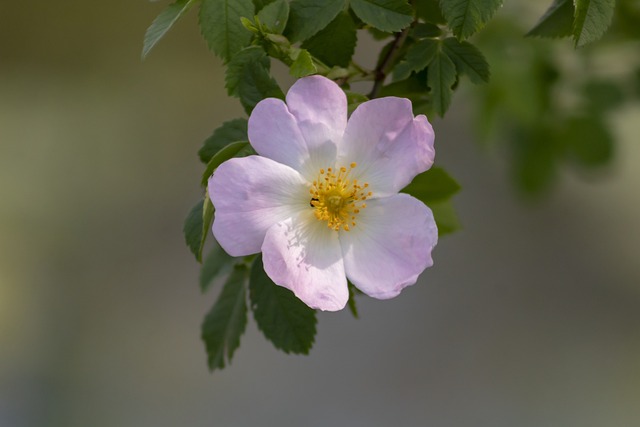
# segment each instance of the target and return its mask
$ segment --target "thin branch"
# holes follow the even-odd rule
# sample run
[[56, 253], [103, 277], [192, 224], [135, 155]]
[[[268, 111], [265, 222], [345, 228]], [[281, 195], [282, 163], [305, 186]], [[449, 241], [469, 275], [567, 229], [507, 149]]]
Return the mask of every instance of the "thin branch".
[[400, 32], [395, 34], [395, 38], [391, 47], [383, 59], [379, 64], [374, 71], [374, 76], [375, 76], [373, 88], [368, 96], [372, 99], [377, 97], [380, 90], [389, 70], [388, 69], [389, 65], [393, 63], [398, 52], [404, 43], [408, 35], [411, 28], [415, 25], [415, 20], [411, 25]]

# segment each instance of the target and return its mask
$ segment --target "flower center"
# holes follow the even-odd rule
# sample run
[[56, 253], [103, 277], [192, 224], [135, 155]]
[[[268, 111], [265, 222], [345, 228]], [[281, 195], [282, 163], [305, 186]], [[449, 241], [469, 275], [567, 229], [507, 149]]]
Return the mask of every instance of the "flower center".
[[373, 194], [367, 190], [369, 183], [360, 184], [356, 179], [349, 179], [350, 172], [357, 166], [354, 161], [349, 168], [342, 167], [337, 170], [332, 168], [320, 169], [318, 177], [312, 184], [310, 191], [312, 197], [310, 203], [314, 209], [316, 218], [321, 221], [326, 221], [329, 228], [336, 231], [341, 229], [348, 231], [356, 225], [356, 218], [361, 209], [366, 208], [365, 200]]

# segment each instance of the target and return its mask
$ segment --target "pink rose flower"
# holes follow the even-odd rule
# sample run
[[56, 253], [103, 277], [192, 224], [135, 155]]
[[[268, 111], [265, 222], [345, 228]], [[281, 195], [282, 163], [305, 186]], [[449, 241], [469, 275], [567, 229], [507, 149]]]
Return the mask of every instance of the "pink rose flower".
[[343, 309], [348, 300], [347, 278], [361, 291], [374, 298], [385, 299], [397, 296], [403, 288], [415, 283], [419, 275], [432, 264], [431, 252], [437, 242], [437, 230], [431, 210], [416, 198], [398, 192], [418, 174], [430, 169], [434, 159], [434, 131], [423, 114], [414, 118], [410, 101], [404, 98], [390, 97], [371, 100], [359, 105], [347, 122], [347, 102], [345, 93], [332, 81], [319, 75], [298, 79], [286, 95], [286, 102], [273, 98], [263, 100], [253, 110], [248, 123], [248, 134], [251, 145], [259, 155], [228, 160], [219, 166], [208, 182], [208, 191], [216, 210], [212, 231], [220, 244], [231, 256], [244, 256], [261, 252], [266, 274], [277, 284], [293, 291], [296, 296], [312, 308], [334, 311]]

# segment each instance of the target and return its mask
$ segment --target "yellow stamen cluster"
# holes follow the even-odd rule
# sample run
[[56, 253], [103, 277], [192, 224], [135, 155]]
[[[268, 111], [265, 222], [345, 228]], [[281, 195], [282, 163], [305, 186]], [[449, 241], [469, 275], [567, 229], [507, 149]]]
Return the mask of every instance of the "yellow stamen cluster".
[[354, 161], [349, 168], [341, 167], [337, 170], [330, 167], [326, 170], [320, 169], [317, 180], [313, 182], [310, 190], [311, 198], [310, 204], [315, 210], [315, 215], [318, 220], [326, 221], [329, 228], [337, 231], [341, 229], [348, 231], [356, 225], [356, 217], [360, 210], [366, 208], [365, 200], [373, 194], [368, 189], [369, 183], [360, 184], [356, 179], [349, 179], [350, 172], [357, 166]]

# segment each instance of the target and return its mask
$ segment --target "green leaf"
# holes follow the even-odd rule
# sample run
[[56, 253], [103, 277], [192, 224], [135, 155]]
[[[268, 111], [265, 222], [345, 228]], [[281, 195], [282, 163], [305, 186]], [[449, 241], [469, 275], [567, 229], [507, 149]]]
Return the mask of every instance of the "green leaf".
[[284, 94], [274, 79], [269, 74], [268, 68], [262, 67], [260, 63], [256, 62], [243, 70], [242, 79], [239, 86], [238, 93], [241, 103], [249, 116], [257, 103], [266, 98], [275, 98], [284, 99]]
[[576, 48], [599, 39], [607, 30], [611, 23], [615, 6], [615, 0], [574, 0], [575, 6], [575, 14], [572, 32]]
[[[407, 38], [405, 42], [398, 48], [397, 44], [395, 39], [390, 41], [380, 49], [376, 63], [376, 69], [380, 69], [387, 74], [393, 70], [397, 66], [399, 62], [405, 58], [407, 52], [413, 45], [413, 41], [411, 38]], [[393, 48], [396, 53], [391, 53]]]
[[377, 29], [373, 27], [368, 27], [367, 30], [375, 40], [383, 40], [393, 35], [393, 33], [389, 32], [385, 32]]
[[314, 342], [316, 331], [316, 313], [295, 296], [290, 290], [277, 285], [268, 277], [264, 271], [261, 257], [259, 255], [254, 262], [251, 272], [249, 289], [251, 306], [258, 326], [268, 340], [272, 342], [275, 347], [287, 353], [308, 354]]
[[408, 98], [412, 103], [412, 107], [414, 115], [425, 114], [433, 114], [432, 101], [427, 84], [427, 69], [413, 74], [407, 79], [391, 83], [382, 87], [379, 93], [379, 97], [392, 96], [396, 96]]
[[246, 282], [248, 274], [248, 268], [243, 265], [236, 265], [226, 282], [215, 304], [206, 316], [202, 325], [201, 337], [205, 344], [208, 357], [208, 366], [212, 370], [225, 368], [225, 362], [230, 363], [235, 351], [239, 346], [241, 335], [245, 332], [247, 321], [246, 288]]
[[596, 79], [585, 82], [581, 89], [583, 96], [587, 99], [590, 109], [595, 112], [603, 112], [607, 110], [613, 109], [621, 105], [625, 99], [625, 92], [618, 82], [602, 79]]
[[426, 69], [422, 71], [412, 75], [409, 78], [388, 84], [382, 87], [379, 94], [380, 97], [391, 96], [395, 96], [406, 97], [413, 101], [417, 98], [423, 97], [427, 94], [428, 88], [426, 81], [427, 79]]
[[310, 53], [328, 66], [336, 66], [347, 67], [354, 53], [357, 41], [356, 30], [356, 26], [350, 14], [346, 12], [340, 12], [333, 21], [315, 35], [307, 40], [302, 44], [302, 48], [307, 49]]
[[240, 20], [241, 17], [250, 17], [254, 16], [254, 6], [251, 0], [202, 0], [199, 16], [199, 23], [201, 32], [211, 50], [227, 63], [236, 53], [249, 44], [251, 37], [251, 33], [245, 29]]
[[213, 245], [207, 256], [204, 258], [200, 273], [199, 280], [200, 288], [203, 293], [209, 289], [215, 279], [222, 277], [229, 273], [233, 268], [234, 264], [238, 262], [241, 258], [232, 257], [226, 253], [215, 239], [213, 239]]
[[502, 4], [502, 0], [440, 0], [440, 4], [441, 10], [455, 36], [459, 39], [466, 39], [480, 29], [488, 22], [495, 12]]
[[226, 146], [213, 156], [209, 162], [202, 176], [201, 183], [205, 187], [209, 179], [213, 174], [215, 170], [219, 165], [228, 160], [235, 157], [244, 157], [255, 153], [251, 147], [248, 141], [237, 141]]
[[356, 305], [355, 296], [358, 291], [357, 289], [352, 283], [348, 282], [349, 299], [348, 300], [347, 305], [354, 318], [359, 318], [358, 310]]
[[547, 126], [541, 126], [534, 129], [519, 128], [513, 133], [512, 140], [513, 157], [512, 164], [515, 182], [519, 190], [528, 195], [540, 195], [551, 186], [557, 174], [557, 162], [562, 146], [559, 142], [557, 132]]
[[525, 35], [530, 36], [549, 37], [553, 38], [570, 36], [572, 32], [574, 13], [574, 6], [572, 0], [555, 0], [531, 30]]
[[424, 21], [436, 24], [445, 24], [446, 22], [439, 7], [438, 0], [416, 0], [415, 3], [417, 15], [418, 17], [423, 19]]
[[568, 154], [579, 163], [587, 167], [594, 167], [601, 166], [609, 162], [613, 156], [614, 142], [611, 134], [601, 119], [591, 116], [575, 117], [568, 120], [565, 124], [561, 136], [568, 150]]
[[187, 245], [198, 261], [202, 260], [201, 259], [199, 252], [201, 246], [203, 235], [203, 212], [204, 200], [200, 200], [190, 211], [184, 223], [183, 231]]
[[426, 68], [432, 61], [438, 52], [439, 48], [439, 41], [432, 39], [425, 39], [419, 41], [410, 47], [404, 60], [397, 65], [394, 70], [394, 80], [404, 80], [413, 72], [418, 72]]
[[428, 205], [433, 212], [435, 221], [438, 229], [438, 235], [441, 236], [452, 233], [462, 228], [452, 203], [450, 200], [446, 200], [438, 202], [433, 202]]
[[202, 262], [202, 254], [207, 237], [212, 233], [212, 226], [214, 211], [214, 207], [210, 199], [208, 192], [206, 192], [205, 195], [203, 207], [203, 211], [202, 236], [199, 248], [198, 249], [197, 258], [199, 262]]
[[430, 204], [434, 202], [438, 202], [449, 199], [461, 189], [460, 185], [443, 169], [439, 167], [432, 167], [432, 168], [416, 176], [411, 183], [401, 191], [418, 199], [426, 204]]
[[316, 66], [314, 65], [312, 57], [306, 49], [297, 49], [293, 48], [291, 57], [292, 55], [293, 62], [290, 67], [289, 74], [294, 77], [298, 78], [306, 76], [313, 74], [317, 72]]
[[293, 42], [303, 41], [314, 35], [327, 26], [338, 14], [345, 6], [347, 0], [293, 0], [290, 4], [290, 12], [289, 21], [285, 33], [289, 39]]
[[397, 32], [410, 25], [413, 20], [413, 11], [407, 2], [403, 0], [351, 0], [350, 5], [355, 14], [364, 22], [382, 31], [389, 32]]
[[350, 114], [362, 103], [368, 101], [369, 99], [367, 96], [356, 92], [345, 91], [346, 97], [347, 95], [348, 113]]
[[411, 32], [411, 36], [418, 39], [427, 38], [433, 38], [438, 37], [442, 34], [442, 30], [436, 25], [431, 23], [419, 23], [413, 27]]
[[226, 75], [226, 86], [229, 94], [240, 98], [242, 104], [248, 114], [252, 111], [253, 107], [261, 100], [268, 97], [273, 97], [284, 99], [284, 95], [274, 79], [269, 75], [270, 61], [263, 49], [258, 46], [252, 46], [244, 49], [234, 56], [228, 65]]
[[253, 64], [258, 63], [258, 66], [270, 69], [270, 62], [264, 50], [259, 46], [252, 46], [244, 49], [237, 53], [228, 64], [225, 76], [225, 86], [229, 95], [238, 97], [238, 88], [242, 79], [242, 75], [245, 68], [250, 68]]
[[178, 19], [184, 15], [197, 0], [177, 0], [176, 2], [170, 5], [158, 15], [147, 30], [144, 39], [142, 57], [144, 59], [161, 38], [165, 35]]
[[454, 63], [456, 67], [458, 74], [465, 74], [469, 76], [470, 80], [474, 83], [488, 82], [490, 77], [489, 65], [484, 56], [475, 46], [465, 41], [460, 42], [455, 38], [451, 37], [444, 40], [443, 49]]
[[198, 202], [190, 211], [184, 223], [183, 230], [186, 243], [198, 262], [202, 262], [202, 253], [206, 239], [211, 230], [211, 226], [213, 219], [213, 206], [207, 193], [204, 199]]
[[247, 129], [247, 119], [242, 118], [238, 118], [223, 123], [220, 127], [216, 129], [210, 137], [205, 140], [203, 146], [198, 152], [200, 159], [203, 163], [208, 163], [215, 154], [223, 148], [232, 142], [248, 140]]
[[289, 15], [289, 3], [285, 0], [277, 0], [265, 6], [257, 15], [260, 22], [275, 34], [282, 34], [286, 26]]
[[270, 4], [274, 2], [276, 0], [252, 0], [254, 5], [255, 12], [257, 13], [265, 7]]
[[446, 53], [440, 50], [434, 57], [429, 66], [427, 79], [428, 85], [431, 89], [432, 103], [434, 109], [442, 118], [449, 107], [452, 94], [452, 87], [456, 80], [456, 72], [455, 65]]

